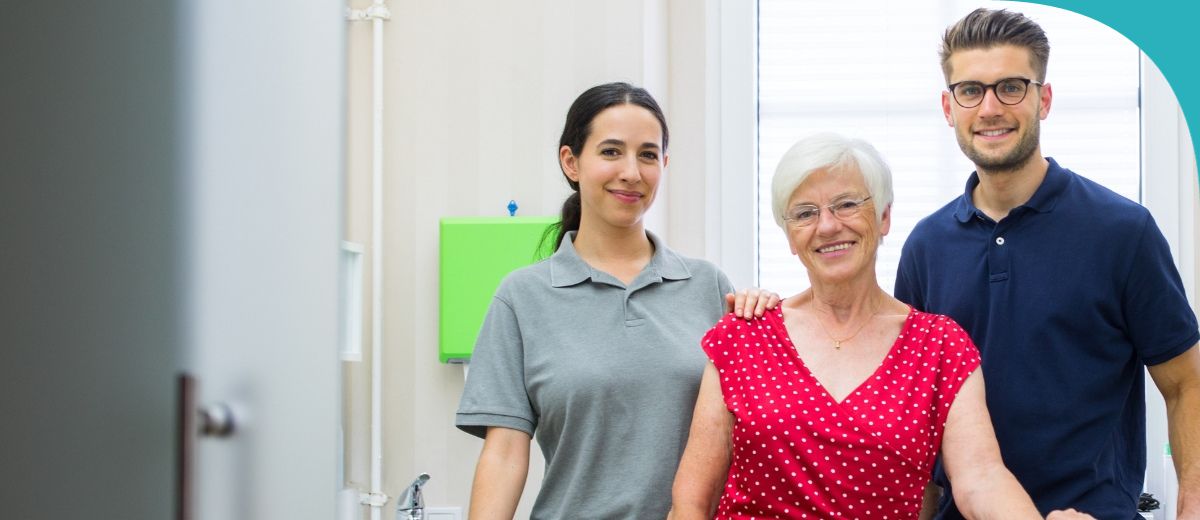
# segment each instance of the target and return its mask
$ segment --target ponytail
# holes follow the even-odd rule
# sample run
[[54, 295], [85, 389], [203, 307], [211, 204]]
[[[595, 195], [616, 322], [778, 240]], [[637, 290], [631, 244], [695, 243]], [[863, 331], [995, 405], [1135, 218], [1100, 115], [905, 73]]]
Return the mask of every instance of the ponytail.
[[576, 183], [571, 182], [572, 187], [576, 189], [564, 202], [562, 207], [559, 221], [547, 227], [540, 240], [534, 257], [539, 260], [550, 256], [557, 249], [568, 232], [579, 230], [582, 210], [581, 203], [581, 196]]
[[[632, 104], [644, 108], [652, 113], [659, 123], [662, 131], [662, 150], [666, 151], [669, 138], [665, 117], [659, 105], [646, 90], [623, 82], [615, 82], [595, 86], [582, 93], [569, 108], [556, 155], [565, 145], [577, 158], [581, 155], [590, 132], [593, 119], [601, 112], [610, 107], [623, 104]], [[549, 257], [557, 249], [568, 232], [579, 230], [582, 210], [579, 184], [567, 177], [565, 170], [563, 174], [574, 193], [567, 198], [562, 207], [560, 221], [548, 227], [542, 236], [534, 255], [538, 259]]]

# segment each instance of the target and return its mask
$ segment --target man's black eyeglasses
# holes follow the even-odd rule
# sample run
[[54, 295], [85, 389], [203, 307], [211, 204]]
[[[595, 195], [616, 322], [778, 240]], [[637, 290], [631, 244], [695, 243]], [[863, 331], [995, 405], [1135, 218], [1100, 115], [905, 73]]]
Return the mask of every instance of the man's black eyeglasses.
[[1016, 77], [1003, 79], [989, 85], [978, 81], [964, 81], [948, 85], [949, 90], [957, 103], [964, 108], [972, 108], [981, 104], [988, 89], [992, 89], [998, 100], [1002, 103], [1008, 105], [1015, 105], [1021, 103], [1027, 95], [1030, 84], [1041, 86], [1040, 82], [1024, 78]]

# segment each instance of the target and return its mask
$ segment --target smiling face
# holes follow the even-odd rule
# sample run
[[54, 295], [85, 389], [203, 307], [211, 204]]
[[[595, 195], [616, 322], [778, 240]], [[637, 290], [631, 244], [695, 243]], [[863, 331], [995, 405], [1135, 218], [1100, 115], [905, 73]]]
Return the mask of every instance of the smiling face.
[[634, 104], [622, 104], [605, 109], [592, 120], [588, 137], [579, 155], [575, 156], [567, 145], [560, 148], [560, 159], [563, 170], [567, 177], [579, 184], [582, 210], [580, 224], [581, 229], [598, 226], [614, 228], [641, 228], [643, 216], [653, 202], [661, 175], [667, 164], [667, 154], [661, 149], [663, 133], [657, 118], [647, 109]]
[[[1041, 157], [1040, 146], [1040, 120], [1047, 118], [1052, 99], [1051, 85], [1036, 86], [1031, 84], [1025, 97], [1020, 103], [1009, 105], [1001, 103], [991, 89], [986, 91], [982, 102], [976, 107], [964, 108], [957, 103], [949, 92], [942, 92], [942, 105], [947, 122], [954, 128], [960, 148], [981, 173], [999, 173], [1015, 171]], [[984, 84], [991, 84], [1003, 79], [1016, 77], [1036, 80], [1037, 76], [1030, 61], [1030, 52], [1025, 48], [1009, 45], [1002, 45], [984, 49], [973, 49], [954, 52], [949, 59], [951, 84], [963, 81], [978, 81]]]
[[788, 209], [800, 205], [814, 205], [821, 208], [821, 214], [815, 223], [802, 227], [787, 226], [787, 234], [792, 253], [797, 255], [808, 271], [810, 279], [814, 284], [844, 283], [858, 279], [874, 279], [876, 255], [881, 240], [890, 230], [890, 207], [886, 208], [878, 222], [874, 204], [869, 200], [856, 215], [845, 218], [835, 217], [827, 206], [849, 199], [860, 200], [871, 195], [860, 172], [855, 168], [834, 170], [823, 169], [814, 172], [797, 187], [788, 202]]

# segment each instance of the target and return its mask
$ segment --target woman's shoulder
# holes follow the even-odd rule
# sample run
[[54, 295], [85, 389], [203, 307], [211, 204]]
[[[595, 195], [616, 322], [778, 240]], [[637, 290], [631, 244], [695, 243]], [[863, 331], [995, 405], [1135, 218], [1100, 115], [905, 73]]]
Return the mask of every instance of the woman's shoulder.
[[709, 334], [715, 338], [742, 339], [746, 336], [755, 337], [765, 337], [774, 334], [774, 330], [770, 325], [773, 316], [780, 312], [778, 308], [765, 312], [763, 316], [747, 319], [739, 316], [732, 312], [726, 313], [710, 330]]
[[741, 358], [746, 355], [777, 347], [781, 342], [775, 328], [770, 326], [771, 316], [780, 311], [776, 308], [760, 317], [748, 319], [740, 317], [731, 312], [724, 315], [705, 335], [700, 345], [719, 368], [728, 360]]
[[692, 291], [701, 291], [693, 294], [697, 298], [707, 298], [715, 292], [719, 295], [735, 290], [728, 277], [715, 265], [706, 260], [682, 255], [659, 243], [655, 243], [662, 248], [656, 254], [654, 267], [662, 278], [681, 282]]
[[713, 273], [720, 272], [720, 269], [713, 263], [705, 259], [686, 256], [676, 253], [676, 255], [688, 268], [694, 272], [709, 273]]
[[502, 278], [496, 291], [497, 296], [508, 298], [530, 291], [546, 290], [551, 284], [551, 269], [549, 259], [542, 259], [532, 264], [515, 269]]
[[956, 321], [948, 315], [926, 312], [910, 307], [910, 320], [915, 324], [933, 330], [943, 331], [946, 330], [962, 330]]
[[928, 346], [936, 345], [940, 348], [936, 349], [943, 352], [960, 350], [967, 347], [974, 348], [974, 345], [967, 332], [950, 316], [911, 309], [909, 320], [905, 333], [924, 344]]
[[669, 247], [663, 245], [664, 249], [663, 254], [664, 261], [668, 264], [673, 263], [683, 267], [693, 276], [699, 276], [704, 277], [716, 275], [723, 275], [720, 269], [713, 263], [704, 259], [687, 256], [679, 253]]

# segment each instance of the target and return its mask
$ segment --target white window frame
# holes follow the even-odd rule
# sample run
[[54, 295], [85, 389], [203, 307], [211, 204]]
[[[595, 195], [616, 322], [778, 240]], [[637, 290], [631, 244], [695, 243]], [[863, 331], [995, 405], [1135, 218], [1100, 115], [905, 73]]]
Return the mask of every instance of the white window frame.
[[1196, 308], [1196, 253], [1193, 245], [1196, 240], [1197, 193], [1197, 168], [1196, 159], [1186, 121], [1174, 93], [1160, 71], [1143, 52], [1141, 62], [1142, 188], [1142, 204], [1150, 209], [1169, 244], [1177, 265], [1180, 269], [1189, 300]]
[[709, 169], [707, 207], [720, 207], [720, 218], [707, 219], [706, 233], [718, 239], [707, 241], [706, 257], [714, 260], [730, 278], [735, 287], [755, 287], [759, 285], [757, 270], [758, 231], [755, 207], [758, 165], [757, 55], [758, 11], [756, 1], [744, 2], [717, 2], [719, 29], [713, 36], [717, 41], [713, 47], [719, 55], [718, 102], [720, 114], [716, 140], [708, 148], [708, 164], [720, 164], [717, 168]]
[[[1197, 162], [1187, 124], [1174, 93], [1161, 72], [1143, 52], [1141, 59], [1141, 106], [1142, 204], [1150, 210], [1169, 245], [1193, 310], [1197, 312], [1196, 263], [1196, 222], [1200, 192], [1197, 187]], [[1173, 510], [1175, 505], [1166, 503], [1174, 495], [1166, 491], [1164, 475], [1168, 474], [1162, 447], [1168, 440], [1165, 401], [1148, 374], [1145, 383], [1147, 410], [1146, 425], [1147, 471], [1145, 488], [1164, 502], [1164, 510]]]

